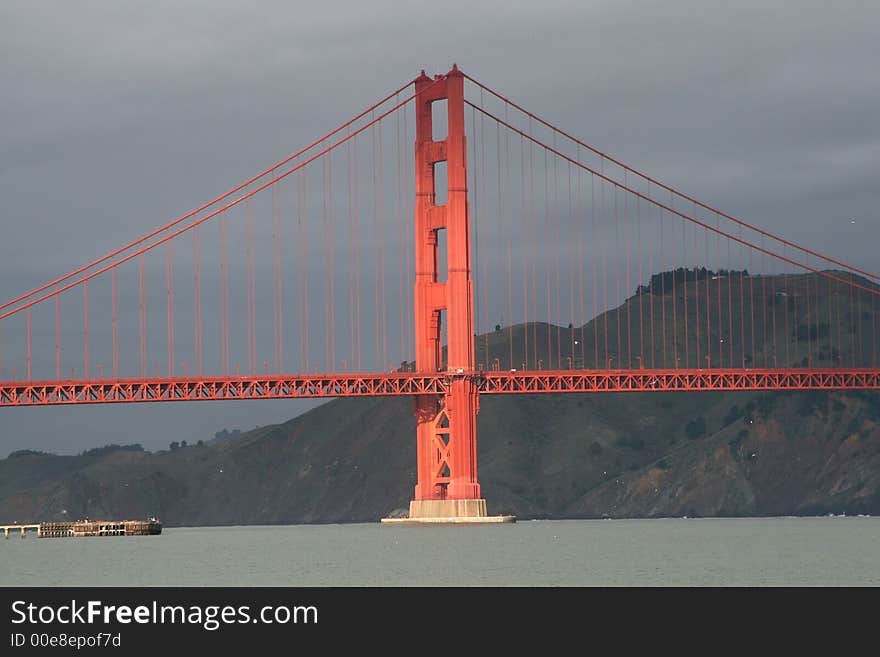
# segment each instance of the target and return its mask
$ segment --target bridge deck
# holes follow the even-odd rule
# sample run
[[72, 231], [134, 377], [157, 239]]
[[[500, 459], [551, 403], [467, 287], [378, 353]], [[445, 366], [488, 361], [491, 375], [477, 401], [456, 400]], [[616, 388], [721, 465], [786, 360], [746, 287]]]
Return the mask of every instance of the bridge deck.
[[282, 375], [221, 377], [169, 377], [165, 378], [73, 381], [0, 382], [0, 407], [66, 404], [289, 398], [318, 398], [444, 394], [454, 378], [466, 377], [474, 380], [481, 394], [513, 394], [738, 390], [813, 390], [880, 389], [880, 368], [820, 369], [689, 369], [486, 371], [466, 372]]

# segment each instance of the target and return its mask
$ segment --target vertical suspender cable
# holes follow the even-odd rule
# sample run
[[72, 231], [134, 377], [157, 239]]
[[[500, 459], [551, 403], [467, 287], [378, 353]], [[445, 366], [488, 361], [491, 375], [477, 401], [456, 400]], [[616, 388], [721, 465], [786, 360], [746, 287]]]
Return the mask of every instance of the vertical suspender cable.
[[[476, 111], [472, 107], [471, 118], [471, 147], [469, 171], [472, 183], [469, 187], [473, 192], [474, 203], [469, 218], [471, 224], [474, 260], [473, 267], [479, 279], [479, 268], [482, 261], [482, 254], [480, 250], [480, 236], [482, 220], [482, 209], [480, 205], [481, 195], [479, 184], [479, 165], [477, 159], [477, 145], [479, 141], [477, 130]], [[474, 345], [476, 368], [484, 367], [480, 354], [480, 344], [476, 337], [479, 333], [481, 325], [481, 315], [483, 311], [483, 302], [480, 285], [478, 279], [473, 290], [475, 343]], [[447, 241], [447, 261], [448, 259], [448, 239]], [[449, 272], [447, 267], [447, 281]]]
[[328, 199], [327, 167], [328, 161], [325, 157], [321, 159], [322, 172], [322, 180], [321, 184], [322, 198], [322, 275], [323, 297], [323, 319], [324, 349], [323, 363], [325, 372], [332, 372], [332, 366], [330, 362], [330, 337], [331, 331], [329, 305], [331, 301], [332, 292], [330, 286], [330, 276], [328, 258], [329, 247], [328, 242]]
[[228, 219], [227, 214], [224, 210], [220, 216], [220, 292], [221, 358], [222, 374], [228, 376], [231, 371], [230, 355], [229, 322], [230, 317], [229, 308], [229, 285], [230, 281], [228, 243]]
[[272, 213], [272, 259], [273, 281], [273, 370], [277, 373], [281, 373], [281, 336], [280, 332], [282, 311], [281, 285], [280, 238], [279, 183], [275, 183], [271, 191]]
[[147, 365], [146, 344], [146, 304], [145, 285], [144, 256], [142, 253], [138, 258], [139, 292], [139, 332], [140, 354], [140, 375], [142, 378], [146, 376]]
[[374, 280], [374, 316], [375, 322], [374, 345], [374, 355], [378, 361], [381, 357], [381, 331], [380, 308], [380, 282], [379, 255], [380, 239], [378, 235], [379, 207], [378, 180], [377, 143], [376, 128], [375, 123], [371, 128], [371, 145], [372, 167], [371, 166], [373, 205], [373, 233], [372, 237], [376, 246], [376, 262], [374, 266], [375, 273]]
[[401, 110], [395, 113], [395, 130], [396, 134], [395, 151], [397, 191], [397, 199], [395, 216], [396, 224], [394, 235], [401, 241], [398, 256], [398, 278], [399, 338], [396, 343], [403, 349], [399, 356], [402, 364], [406, 362], [406, 347], [407, 341], [406, 334], [404, 291], [405, 274], [404, 265], [404, 253], [408, 245], [405, 237], [406, 233], [403, 222], [403, 194], [402, 190], [403, 178], [403, 171], [401, 159], [401, 115], [406, 110]]
[[[481, 193], [482, 211], [479, 217], [486, 229], [483, 233], [481, 261], [482, 268], [479, 272], [483, 294], [482, 315], [484, 326], [484, 352], [485, 364], [488, 370], [490, 357], [488, 344], [490, 320], [487, 283], [488, 259], [489, 247], [488, 242], [489, 234], [489, 218], [487, 186], [488, 176], [486, 170], [487, 163], [485, 143], [485, 115], [480, 114], [480, 161], [479, 166], [481, 171], [480, 180], [482, 187]], [[483, 104], [483, 93], [481, 89], [481, 108]]]
[[114, 379], [118, 378], [119, 370], [119, 343], [118, 320], [118, 297], [117, 274], [117, 268], [114, 267], [111, 271], [111, 317], [112, 349], [112, 370]]
[[[769, 365], [768, 360], [767, 321], [767, 309], [768, 305], [767, 301], [766, 286], [768, 275], [766, 263], [766, 256], [762, 249], [761, 260], [762, 265], [761, 270], [762, 304], [762, 351], [764, 355], [764, 366], [766, 369]], [[761, 240], [761, 246], [764, 247], [764, 238], [762, 235]]]
[[711, 367], [711, 356], [712, 352], [711, 335], [711, 302], [710, 298], [711, 276], [711, 261], [709, 255], [709, 242], [708, 229], [703, 228], [704, 252], [704, 260], [707, 272], [706, 277], [705, 294], [706, 316], [706, 351], [707, 367]]
[[194, 281], [193, 302], [194, 324], [194, 345], [195, 349], [194, 360], [195, 374], [200, 377], [203, 373], [202, 352], [202, 332], [201, 309], [201, 242], [200, 227], [196, 227], [193, 231], [193, 263]]
[[[740, 354], [740, 360], [742, 367], [746, 367], [745, 358], [745, 346], [746, 342], [745, 323], [744, 283], [744, 275], [745, 265], [743, 255], [742, 244], [739, 245], [740, 261], [739, 285], [740, 291], [740, 332], [739, 336]], [[742, 231], [740, 226], [740, 236]]]
[[821, 308], [820, 295], [820, 290], [821, 276], [814, 279], [813, 291], [814, 295], [813, 304], [813, 313], [815, 317], [815, 327], [814, 342], [817, 366], [822, 359], [822, 350], [820, 341], [822, 336], [820, 329]]
[[278, 197], [278, 206], [277, 210], [278, 224], [278, 303], [279, 311], [278, 315], [279, 333], [279, 362], [278, 367], [280, 373], [286, 371], [285, 360], [284, 319], [283, 268], [283, 250], [284, 246], [283, 231], [283, 209], [282, 205], [283, 201], [283, 197], [279, 188]]
[[305, 371], [309, 372], [311, 368], [310, 323], [310, 302], [311, 292], [309, 258], [311, 254], [309, 247], [309, 232], [310, 228], [308, 198], [307, 168], [303, 168], [301, 197], [302, 201], [302, 217], [303, 231], [302, 235], [303, 245], [303, 266], [302, 277], [304, 304], [303, 322]]
[[753, 260], [754, 250], [750, 248], [748, 252], [749, 254], [749, 261], [748, 265], [749, 269], [749, 282], [750, 290], [749, 299], [750, 306], [751, 346], [750, 357], [749, 362], [750, 364], [755, 362], [756, 347], [755, 336], [755, 320], [754, 305], [755, 301], [754, 280], [755, 273]]
[[[624, 238], [625, 260], [625, 286], [623, 296], [618, 299], [618, 303], [625, 303], [626, 307], [626, 326], [627, 348], [627, 367], [632, 368], [632, 337], [631, 314], [631, 305], [628, 299], [631, 282], [630, 270], [631, 266], [630, 259], [629, 213], [628, 193], [624, 195]], [[626, 170], [624, 173], [626, 182]]]
[[[694, 322], [695, 334], [695, 355], [696, 359], [695, 366], [699, 368], [703, 368], [703, 360], [701, 357], [701, 344], [700, 325], [702, 317], [700, 311], [700, 285], [701, 269], [699, 259], [698, 227], [694, 224], [693, 229], [693, 243], [694, 283], [694, 298], [695, 318]], [[692, 216], [696, 219], [696, 206], [692, 206]]]
[[[509, 351], [509, 360], [508, 369], [515, 369], [513, 345], [513, 296], [512, 291], [513, 287], [512, 278], [512, 232], [513, 226], [509, 219], [504, 225], [507, 241], [507, 285], [508, 289], [507, 312], [508, 335]], [[509, 141], [510, 133], [507, 129], [505, 133], [505, 189], [510, 189], [510, 152]], [[505, 120], [508, 120], [508, 104], [505, 102]], [[507, 214], [503, 215], [506, 219], [512, 214], [509, 209]], [[498, 226], [501, 227], [501, 221]]]
[[836, 281], [836, 290], [834, 294], [834, 309], [836, 313], [835, 324], [838, 330], [837, 347], [838, 352], [837, 365], [838, 367], [842, 367], [843, 352], [845, 335], [844, 334], [844, 328], [842, 319], [841, 302], [841, 283]]
[[855, 368], [856, 358], [856, 344], [855, 344], [857, 325], [857, 320], [854, 307], [854, 298], [853, 275], [850, 271], [849, 275], [850, 279], [849, 291], [850, 303], [850, 308], [848, 328], [850, 334], [851, 356], [851, 366]]
[[305, 294], [304, 275], [308, 254], [305, 245], [306, 238], [303, 217], [304, 212], [303, 195], [303, 178], [305, 174], [305, 169], [302, 174], [296, 178], [296, 247], [297, 251], [296, 266], [297, 288], [297, 308], [298, 358], [297, 367], [299, 371], [308, 373], [309, 369], [306, 363], [305, 320]]
[[666, 321], [666, 272], [664, 271], [665, 263], [663, 233], [664, 235], [664, 220], [662, 208], [659, 208], [659, 260], [658, 267], [661, 271], [660, 277], [661, 289], [660, 299], [661, 319], [661, 335], [662, 357], [662, 364], [663, 368], [667, 368], [666, 345], [666, 336], [667, 332]]
[[379, 207], [380, 229], [379, 241], [380, 251], [380, 268], [382, 337], [382, 354], [383, 372], [388, 370], [387, 359], [387, 311], [385, 277], [385, 188], [384, 166], [382, 122], [377, 123], [379, 139], [378, 145], [380, 209]]
[[[807, 343], [807, 364], [809, 368], [813, 366], [812, 352], [813, 354], [812, 346], [811, 305], [810, 292], [810, 282], [811, 274], [808, 270], [804, 275], [805, 287], [805, 297], [806, 307], [804, 319], [804, 331]], [[796, 336], [800, 336], [799, 326], [796, 326]], [[809, 266], [810, 259], [808, 254], [806, 261]]]
[[250, 262], [249, 273], [251, 297], [251, 332], [250, 330], [251, 342], [250, 348], [251, 352], [252, 373], [257, 374], [259, 366], [257, 355], [257, 331], [256, 308], [256, 274], [255, 270], [256, 266], [256, 241], [255, 234], [256, 230], [255, 201], [252, 197], [250, 200], [250, 233], [249, 237], [250, 249]]
[[[530, 249], [531, 279], [531, 302], [532, 334], [533, 362], [536, 368], [538, 364], [537, 329], [537, 298], [536, 275], [536, 232], [535, 228], [536, 222], [535, 207], [534, 176], [534, 143], [530, 141], [530, 180], [529, 184], [530, 188], [530, 233], [529, 237]], [[531, 136], [532, 128], [532, 124], [530, 119], [529, 124], [529, 136]]]
[[[799, 338], [798, 330], [804, 317], [804, 302], [802, 298], [809, 272], [805, 270], [800, 275], [796, 271], [792, 273], [792, 317], [790, 337], [789, 339], [792, 344], [792, 352], [793, 366], [800, 366], [806, 359], [806, 357], [800, 357]], [[809, 321], [807, 317], [805, 324], [807, 331], [807, 339], [809, 339]], [[808, 254], [804, 259], [808, 259]]]
[[854, 319], [856, 335], [856, 346], [858, 353], [858, 357], [857, 361], [860, 366], [864, 367], [866, 364], [866, 360], [864, 351], [864, 347], [862, 339], [862, 303], [863, 293], [860, 291], [854, 291], [856, 307], [855, 310]]
[[304, 372], [309, 371], [305, 366], [304, 319], [304, 304], [303, 271], [306, 254], [304, 247], [303, 225], [302, 216], [303, 212], [301, 176], [295, 178], [296, 208], [296, 223], [295, 227], [296, 245], [296, 266], [297, 312], [297, 371]]
[[246, 340], [247, 374], [254, 374], [254, 365], [252, 361], [251, 344], [252, 320], [251, 314], [252, 310], [251, 290], [250, 279], [251, 246], [250, 213], [249, 209], [250, 205], [250, 199], [247, 199], [244, 204], [245, 222], [245, 236], [246, 268], [245, 272], [247, 313], [246, 314]]
[[[586, 368], [585, 354], [584, 331], [586, 321], [585, 316], [583, 253], [584, 229], [585, 220], [584, 213], [582, 181], [583, 177], [582, 173], [579, 169], [577, 172], [577, 182], [578, 190], [577, 194], [578, 202], [577, 220], [578, 228], [578, 275], [579, 283], [578, 288], [580, 312], [579, 321], [580, 330], [581, 364], [581, 368]], [[578, 144], [577, 151], [577, 160], [580, 161], [580, 148]]]
[[773, 336], [773, 367], [779, 367], [779, 346], [777, 337], [776, 320], [776, 260], [773, 258], [770, 259], [770, 305], [771, 333]]
[[[602, 257], [602, 312], [604, 323], [604, 328], [603, 332], [604, 344], [603, 354], [605, 361], [605, 365], [607, 368], [609, 363], [608, 348], [608, 319], [607, 290], [607, 250], [605, 242], [605, 186], [604, 182], [600, 181], [600, 237]], [[604, 176], [604, 157], [600, 161], [600, 171]]]
[[29, 306], [26, 310], [26, 377], [29, 382], [32, 378], [31, 349], [31, 309]]
[[[670, 259], [670, 269], [672, 273], [672, 310], [673, 326], [672, 335], [673, 357], [673, 364], [676, 369], [679, 367], [678, 343], [679, 337], [677, 330], [677, 301], [676, 280], [677, 276], [676, 259], [676, 240], [674, 215], [670, 215], [670, 236], [669, 240], [671, 252]], [[672, 196], [670, 193], [670, 207], [672, 207]]]
[[[414, 222], [411, 213], [403, 212], [403, 243], [405, 283], [403, 299], [404, 299], [404, 337], [405, 357], [408, 362], [414, 362], [414, 343], [415, 339], [414, 330], [414, 301], [413, 297], [414, 277], [413, 247], [415, 238], [414, 233]], [[403, 125], [403, 145], [413, 144], [414, 140], [410, 142], [408, 126], [408, 107], [401, 109]], [[406, 184], [405, 189], [414, 190], [415, 181], [409, 177], [414, 174], [414, 166], [403, 166]], [[404, 209], [410, 208], [409, 203], [405, 202]], [[407, 164], [408, 160], [404, 158], [403, 163]], [[404, 198], [412, 198], [410, 195]]]
[[60, 295], [56, 294], [54, 299], [55, 311], [55, 363], [56, 379], [61, 379], [61, 341], [60, 318]]
[[551, 307], [551, 298], [552, 300], [550, 277], [551, 264], [550, 247], [550, 225], [551, 217], [549, 203], [549, 155], [546, 149], [544, 151], [544, 221], [545, 229], [543, 232], [545, 247], [544, 252], [546, 313], [545, 320], [547, 335], [547, 353], [546, 353], [548, 369], [552, 369], [553, 365], [552, 357], [551, 336], [551, 329], [553, 318]]
[[353, 254], [354, 240], [352, 169], [352, 142], [347, 143], [346, 175], [347, 195], [348, 227], [348, 242], [349, 250], [348, 277], [349, 281], [348, 290], [349, 355], [349, 369], [353, 370], [355, 366], [355, 334], [354, 311], [354, 258]]
[[638, 289], [639, 317], [639, 355], [638, 357], [640, 369], [644, 367], [644, 325], [643, 299], [646, 287], [643, 287], [644, 274], [643, 267], [643, 259], [641, 235], [641, 200], [638, 196], [636, 199], [636, 221], [637, 243], [638, 279], [637, 285]]
[[614, 258], [616, 260], [615, 267], [615, 282], [616, 288], [614, 301], [616, 308], [616, 342], [615, 351], [618, 368], [624, 368], [624, 363], [622, 353], [621, 330], [621, 306], [622, 302], [621, 287], [621, 277], [620, 273], [621, 265], [620, 230], [620, 219], [618, 197], [618, 185], [613, 186], [613, 200], [615, 229]]
[[872, 294], [871, 297], [871, 311], [872, 333], [872, 362], [871, 360], [872, 367], [877, 367], [877, 337], [876, 322], [875, 299], [876, 295]]
[[[569, 365], [570, 368], [574, 367], [575, 355], [575, 332], [574, 327], [575, 315], [574, 292], [574, 247], [570, 243], [566, 245], [569, 255], [568, 275], [569, 291], [569, 354], [570, 358]], [[568, 169], [568, 220], [567, 225], [571, 225], [573, 221], [578, 222], [574, 214], [574, 208], [572, 194], [572, 166], [569, 162]]]
[[[504, 263], [506, 252], [504, 240], [504, 235], [502, 231], [502, 219], [503, 211], [501, 151], [501, 139], [500, 124], [496, 122], [496, 169], [497, 191], [497, 208], [496, 223], [498, 230], [498, 234], [496, 242], [499, 249], [499, 255], [497, 271], [500, 276], [505, 277], [505, 272]], [[505, 319], [510, 325], [510, 313], [509, 300], [510, 296], [509, 287], [509, 274], [507, 283], [508, 291], [507, 304], [501, 302], [502, 313], [501, 324], [504, 328]], [[498, 289], [503, 290], [505, 286], [501, 284]], [[501, 362], [499, 354], [499, 363]], [[508, 369], [513, 366], [511, 364]]]
[[327, 295], [327, 322], [325, 326], [325, 332], [328, 337], [327, 372], [335, 372], [335, 277], [334, 254], [332, 171], [332, 151], [326, 155], [326, 195], [325, 199], [326, 207], [326, 254], [327, 270], [326, 274], [329, 291]]
[[354, 185], [353, 221], [354, 227], [353, 231], [354, 251], [354, 288], [356, 359], [357, 370], [360, 371], [362, 366], [361, 351], [361, 323], [360, 300], [360, 233], [359, 210], [359, 174], [360, 170], [357, 145], [358, 135], [353, 138], [353, 149], [354, 165], [353, 169]]
[[[656, 360], [654, 344], [654, 299], [657, 295], [657, 290], [655, 290], [653, 284], [655, 271], [654, 266], [654, 248], [648, 249], [648, 276], [652, 278], [648, 282], [648, 302], [651, 306], [648, 306], [648, 322], [651, 328], [651, 347], [648, 353], [651, 355], [651, 367], [656, 367]], [[651, 195], [651, 184], [648, 182], [648, 199]], [[651, 209], [650, 205], [647, 210], [650, 215]]]
[[[411, 360], [415, 363], [415, 302], [413, 292], [415, 281], [415, 222], [407, 220], [408, 234], [407, 242], [410, 246], [407, 250], [407, 270], [409, 278], [409, 293], [407, 297], [409, 308], [408, 316], [409, 328], [408, 332], [409, 342], [409, 351]], [[409, 114], [405, 114], [405, 123], [407, 136], [407, 142], [410, 146], [410, 153], [413, 157], [413, 165], [407, 167], [408, 189], [414, 190], [415, 184], [414, 151], [413, 146], [415, 142], [415, 103], [413, 103], [413, 132], [410, 137], [406, 118]], [[414, 215], [414, 195], [409, 195], [409, 216]]]
[[[723, 354], [723, 344], [722, 340], [723, 328], [722, 299], [722, 282], [720, 240], [720, 234], [716, 233], [716, 273], [718, 285], [717, 286], [717, 304], [718, 308], [717, 327], [719, 338], [719, 367], [724, 367]], [[718, 228], [720, 220], [719, 216], [716, 212], [716, 228]]]
[[727, 303], [726, 307], [727, 313], [727, 325], [720, 327], [720, 334], [724, 335], [723, 340], [723, 344], [727, 346], [728, 352], [728, 367], [734, 366], [731, 348], [733, 339], [732, 332], [732, 301], [731, 290], [734, 274], [733, 263], [730, 256], [730, 244], [728, 238], [723, 238], [727, 246], [727, 256], [721, 261], [725, 263], [725, 268], [726, 274], [723, 280], [726, 287], [726, 295]]
[[686, 233], [686, 222], [681, 222], [682, 247], [681, 260], [684, 274], [682, 284], [683, 308], [683, 329], [682, 340], [684, 347], [685, 368], [690, 368], [690, 362], [689, 358], [690, 348], [690, 334], [688, 328], [688, 263]]
[[[785, 344], [785, 367], [790, 367], [793, 365], [790, 352], [790, 337], [788, 313], [789, 305], [793, 299], [793, 290], [789, 284], [789, 274], [787, 268], [784, 275], [784, 287], [785, 295], [783, 305], [783, 314], [784, 332], [783, 336]], [[783, 245], [783, 256], [786, 255], [785, 245]]]
[[167, 242], [166, 251], [166, 309], [167, 331], [167, 372], [169, 376], [174, 376], [174, 371], [175, 350], [174, 345], [174, 295], [173, 272], [173, 240]]
[[88, 281], [83, 282], [83, 308], [84, 330], [84, 375], [87, 380], [90, 376], [90, 350], [89, 327], [89, 304]]
[[524, 137], [520, 134], [520, 208], [521, 228], [520, 249], [522, 265], [523, 317], [523, 369], [527, 369], [529, 360], [528, 293], [528, 261], [527, 257], [528, 245], [528, 228], [526, 200], [525, 152]]
[[[555, 292], [556, 318], [557, 331], [556, 350], [556, 368], [561, 370], [561, 326], [562, 322], [560, 296], [559, 248], [559, 226], [558, 191], [558, 158], [554, 156], [553, 161], [553, 215], [554, 237], [554, 262], [555, 278], [554, 282]], [[554, 149], [556, 149], [556, 135], [554, 131], [553, 137], [554, 145]]]

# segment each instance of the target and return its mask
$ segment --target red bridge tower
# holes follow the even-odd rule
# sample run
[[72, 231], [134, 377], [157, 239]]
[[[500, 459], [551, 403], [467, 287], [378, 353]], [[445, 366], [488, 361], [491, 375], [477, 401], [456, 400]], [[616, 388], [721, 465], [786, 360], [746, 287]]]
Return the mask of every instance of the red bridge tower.
[[[451, 380], [445, 395], [421, 395], [416, 397], [418, 481], [410, 508], [410, 518], [486, 518], [487, 512], [477, 479], [476, 418], [479, 406], [479, 395], [474, 379], [474, 331], [464, 106], [464, 76], [455, 65], [448, 74], [430, 79], [424, 72], [415, 80], [416, 102], [415, 185], [415, 356], [417, 372], [437, 372], [443, 368], [442, 321], [446, 313], [448, 350], [445, 368]], [[432, 103], [446, 99], [448, 115], [448, 131], [446, 139], [434, 142], [432, 131]], [[446, 161], [447, 191], [445, 205], [436, 204], [435, 164]], [[438, 233], [446, 230], [447, 279], [440, 280]]]

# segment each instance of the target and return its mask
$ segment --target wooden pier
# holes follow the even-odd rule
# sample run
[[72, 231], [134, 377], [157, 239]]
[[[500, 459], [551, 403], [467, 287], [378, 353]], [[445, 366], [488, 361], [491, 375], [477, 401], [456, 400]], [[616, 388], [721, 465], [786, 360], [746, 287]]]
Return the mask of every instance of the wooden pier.
[[36, 531], [38, 538], [82, 537], [93, 536], [120, 536], [153, 535], [161, 534], [162, 526], [160, 522], [154, 519], [145, 520], [97, 521], [87, 520], [30, 524], [0, 525], [6, 539], [12, 534], [18, 533], [24, 539], [28, 531]]

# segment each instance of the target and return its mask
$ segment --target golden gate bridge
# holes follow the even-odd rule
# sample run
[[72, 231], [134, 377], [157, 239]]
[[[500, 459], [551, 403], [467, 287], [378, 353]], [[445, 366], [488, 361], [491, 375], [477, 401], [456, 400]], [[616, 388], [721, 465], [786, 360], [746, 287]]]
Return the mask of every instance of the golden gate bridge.
[[486, 517], [477, 476], [476, 423], [480, 395], [643, 391], [878, 389], [877, 356], [877, 275], [815, 251], [712, 207], [591, 146], [454, 67], [448, 73], [429, 77], [423, 72], [311, 144], [220, 195], [120, 248], [0, 305], [0, 406], [405, 395], [413, 397], [417, 424], [417, 479], [411, 517]]

